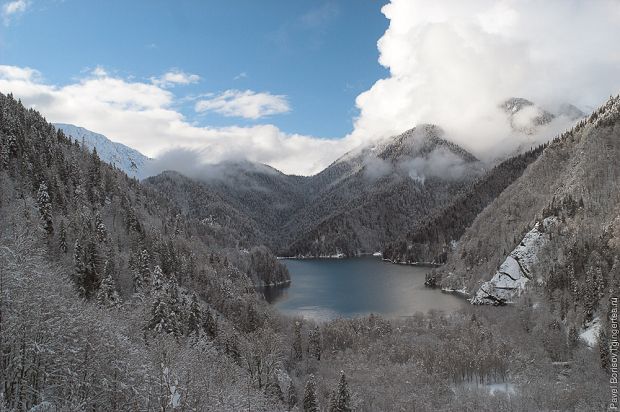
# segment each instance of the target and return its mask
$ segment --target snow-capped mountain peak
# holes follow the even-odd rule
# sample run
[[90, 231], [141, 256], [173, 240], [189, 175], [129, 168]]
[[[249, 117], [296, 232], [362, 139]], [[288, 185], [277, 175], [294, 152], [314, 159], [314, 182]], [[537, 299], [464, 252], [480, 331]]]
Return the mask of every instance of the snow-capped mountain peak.
[[81, 143], [90, 150], [96, 149], [99, 156], [102, 160], [115, 166], [126, 173], [130, 177], [134, 177], [138, 179], [142, 179], [146, 177], [145, 166], [151, 159], [134, 149], [120, 143], [114, 142], [102, 134], [96, 133], [84, 128], [69, 124], [58, 123], [54, 123], [55, 128], [61, 130], [67, 135]]

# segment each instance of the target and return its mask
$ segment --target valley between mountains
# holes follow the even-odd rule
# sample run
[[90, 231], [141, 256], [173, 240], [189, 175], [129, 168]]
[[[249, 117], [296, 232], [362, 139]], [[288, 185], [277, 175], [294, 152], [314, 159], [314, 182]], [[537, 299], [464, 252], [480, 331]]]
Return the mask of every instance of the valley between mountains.
[[[156, 161], [84, 129], [48, 123], [42, 115], [9, 95], [0, 95], [0, 364], [0, 410], [252, 410], [275, 411], [306, 410], [380, 410], [466, 410], [471, 411], [604, 410], [608, 403], [608, 374], [614, 366], [611, 329], [620, 276], [620, 96], [612, 97], [589, 115], [576, 114], [568, 129], [538, 145], [523, 146], [508, 159], [483, 160], [453, 143], [439, 125], [420, 125], [399, 135], [351, 150], [315, 176], [288, 176], [268, 166], [239, 160], [198, 167], [191, 177], [171, 170], [153, 172]], [[474, 304], [450, 313], [435, 310], [395, 319], [374, 315], [325, 321], [283, 316], [265, 302], [258, 288], [290, 282], [289, 272], [276, 256], [314, 257], [355, 256], [379, 251], [386, 260], [399, 263], [431, 262], [439, 265], [426, 275], [426, 285], [465, 296]], [[560, 114], [543, 113], [525, 128], [517, 113], [530, 104], [522, 99], [511, 99], [504, 108], [524, 136]]]
[[[441, 127], [434, 125], [420, 125], [402, 134], [360, 147], [342, 156], [318, 174], [311, 176], [296, 176], [286, 175], [269, 166], [242, 160], [195, 167], [189, 176], [169, 170], [158, 174], [153, 161], [125, 147], [114, 144], [102, 136], [74, 126], [58, 124], [58, 128], [90, 148], [97, 147], [99, 156], [128, 173], [129, 177], [149, 177], [144, 181], [179, 205], [183, 212], [227, 233], [228, 246], [244, 249], [261, 243], [280, 256], [305, 257], [347, 257], [383, 252], [390, 261], [444, 263], [447, 253], [476, 215], [523, 172], [542, 150], [542, 145], [521, 146], [515, 157], [507, 160], [482, 161], [466, 150], [451, 142]], [[513, 126], [517, 132], [527, 134], [555, 119], [555, 115], [537, 108], [539, 115], [531, 119], [529, 125]], [[510, 119], [535, 105], [526, 99], [514, 98], [503, 103], [502, 108]], [[575, 121], [585, 115], [574, 108], [570, 111], [564, 106], [559, 114]], [[459, 209], [466, 216], [457, 216], [453, 211]]]
[[[393, 263], [446, 265], [428, 274], [427, 285], [461, 293], [476, 303], [505, 304], [522, 293], [528, 281], [544, 282], [544, 275], [535, 273], [540, 266], [546, 272], [548, 263], [538, 263], [548, 254], [554, 255], [559, 248], [570, 256], [569, 261], [558, 260], [552, 267], [571, 265], [570, 259], [577, 259], [567, 232], [584, 242], [583, 221], [570, 232], [565, 220], [587, 215], [587, 208], [602, 208], [593, 215], [606, 217], [596, 224], [611, 232], [617, 213], [609, 207], [615, 203], [617, 166], [597, 159], [614, 159], [608, 152], [615, 150], [613, 140], [605, 142], [606, 136], [615, 134], [600, 130], [614, 123], [617, 99], [613, 98], [589, 117], [572, 105], [563, 105], [555, 115], [522, 98], [511, 98], [501, 105], [516, 132], [528, 135], [562, 115], [576, 125], [550, 142], [527, 148], [523, 144], [515, 155], [504, 160], [482, 161], [466, 150], [451, 142], [440, 126], [426, 124], [346, 153], [318, 174], [310, 176], [287, 175], [267, 165], [242, 160], [195, 167], [190, 177], [170, 170], [145, 178], [144, 184], [162, 195], [179, 208], [179, 213], [199, 222], [223, 250], [246, 251], [252, 249], [263, 256], [259, 260], [273, 260], [273, 255], [300, 258], [337, 258], [376, 254]], [[55, 126], [90, 148], [96, 147], [114, 165], [136, 177], [154, 174], [153, 160], [85, 129], [60, 124]], [[262, 285], [279, 284], [287, 281], [285, 270], [264, 270], [255, 273], [253, 279]], [[585, 206], [589, 188], [597, 186], [601, 175], [610, 186], [607, 197], [597, 198], [597, 205]], [[538, 110], [526, 125], [515, 120], [524, 109]], [[614, 257], [608, 253], [604, 258], [609, 268], [614, 266]], [[585, 271], [589, 263], [579, 263]], [[564, 235], [551, 236], [556, 230]], [[589, 242], [601, 242], [591, 236]]]

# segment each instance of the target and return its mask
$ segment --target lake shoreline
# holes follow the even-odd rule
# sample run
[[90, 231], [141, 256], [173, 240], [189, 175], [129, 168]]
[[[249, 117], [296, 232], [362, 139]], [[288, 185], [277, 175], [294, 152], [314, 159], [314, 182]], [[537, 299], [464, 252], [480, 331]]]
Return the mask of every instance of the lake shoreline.
[[309, 256], [305, 255], [289, 256], [277, 256], [276, 259], [279, 260], [296, 260], [329, 259], [353, 259], [363, 257], [381, 257], [380, 252], [375, 252], [373, 253], [361, 253], [357, 255], [353, 256], [348, 256], [342, 253], [331, 255]]
[[443, 264], [439, 264], [431, 262], [404, 262], [394, 261], [389, 259], [381, 258], [382, 261], [391, 263], [392, 264], [410, 266], [437, 268], [443, 266]]
[[425, 313], [431, 310], [440, 310], [448, 313], [462, 309], [467, 303], [463, 296], [429, 288], [424, 285], [426, 273], [435, 265], [419, 264], [398, 264], [386, 265], [389, 261], [377, 256], [366, 255], [353, 258], [288, 258], [280, 260], [289, 268], [292, 283], [277, 287], [263, 287], [257, 290], [262, 291], [266, 301], [283, 314], [325, 320], [340, 318], [352, 318], [372, 313], [383, 316], [395, 317], [409, 316], [417, 312]]

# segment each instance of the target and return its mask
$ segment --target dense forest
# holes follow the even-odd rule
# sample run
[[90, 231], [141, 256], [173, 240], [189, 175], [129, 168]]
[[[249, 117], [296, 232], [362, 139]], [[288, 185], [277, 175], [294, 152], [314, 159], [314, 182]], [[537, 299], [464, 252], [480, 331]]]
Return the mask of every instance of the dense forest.
[[[0, 95], [0, 384], [0, 410], [64, 411], [69, 410], [222, 410], [308, 411], [445, 410], [484, 411], [513, 410], [603, 410], [606, 406], [609, 357], [604, 344], [590, 346], [577, 336], [583, 324], [606, 313], [603, 296], [581, 324], [562, 318], [561, 306], [570, 277], [565, 279], [559, 261], [549, 286], [534, 286], [528, 295], [508, 307], [471, 306], [452, 314], [433, 312], [402, 319], [385, 319], [377, 315], [319, 323], [308, 320], [286, 318], [274, 312], [256, 292], [256, 286], [286, 281], [287, 275], [266, 246], [254, 243], [259, 237], [237, 235], [253, 227], [250, 221], [224, 225], [213, 212], [212, 217], [197, 215], [152, 184], [131, 179], [55, 129], [42, 116], [10, 96]], [[613, 155], [593, 169], [580, 169], [568, 178], [592, 175], [583, 207], [600, 217], [607, 211], [593, 206], [595, 199], [608, 206], [618, 191], [606, 195], [609, 177], [617, 185], [615, 170]], [[604, 259], [618, 249], [618, 220], [601, 233], [570, 244], [576, 259], [563, 261], [574, 265], [586, 258], [595, 261], [593, 249]], [[605, 125], [606, 134], [592, 154], [610, 156], [618, 141], [617, 126]], [[458, 268], [457, 259], [468, 259], [472, 239], [468, 229], [448, 267]], [[588, 220], [591, 215], [580, 211], [580, 196], [564, 219], [569, 227]], [[551, 149], [569, 142], [570, 138], [551, 144], [527, 170], [552, 156]], [[510, 246], [525, 227], [522, 221], [506, 232]], [[583, 137], [574, 151], [556, 154], [565, 159], [587, 146]], [[504, 200], [503, 192], [484, 211]], [[561, 197], [546, 210], [554, 214]], [[499, 383], [505, 390], [492, 392], [489, 388]], [[477, 218], [471, 226], [484, 233]], [[527, 172], [507, 189], [517, 187]], [[605, 283], [618, 276], [605, 273]]]
[[510, 158], [500, 163], [470, 185], [444, 207], [439, 207], [422, 220], [409, 232], [396, 241], [390, 243], [382, 250], [383, 258], [396, 263], [424, 263], [443, 264], [454, 245], [480, 212], [498, 196], [503, 190], [520, 176], [528, 165], [538, 158], [546, 145], [542, 145], [524, 153]]

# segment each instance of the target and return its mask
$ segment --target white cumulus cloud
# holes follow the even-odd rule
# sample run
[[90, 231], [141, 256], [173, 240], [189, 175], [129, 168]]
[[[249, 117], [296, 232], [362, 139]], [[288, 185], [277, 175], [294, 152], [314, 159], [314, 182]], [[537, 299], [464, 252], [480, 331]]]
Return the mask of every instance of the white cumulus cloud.
[[106, 70], [101, 66], [96, 66], [91, 72], [94, 76], [103, 77], [107, 76], [108, 74]]
[[267, 164], [287, 173], [308, 175], [318, 172], [346, 150], [346, 141], [321, 139], [310, 136], [284, 133], [274, 125], [266, 124], [244, 127], [237, 126], [223, 127], [197, 126], [185, 118], [175, 107], [176, 96], [169, 90], [155, 84], [114, 77], [103, 70], [98, 70], [75, 82], [64, 86], [58, 86], [46, 83], [35, 69], [0, 65], [0, 92], [13, 94], [27, 106], [39, 110], [49, 121], [75, 124], [105, 135], [112, 139], [134, 148], [151, 157], [163, 156], [168, 152], [183, 149], [196, 151], [205, 165], [226, 160], [248, 160]]
[[[389, 20], [389, 27], [378, 42], [379, 63], [389, 69], [389, 75], [358, 96], [355, 102], [359, 110], [352, 132], [341, 139], [331, 140], [283, 132], [272, 124], [223, 127], [198, 126], [178, 110], [178, 103], [196, 98], [174, 95], [172, 86], [197, 82], [201, 77], [175, 69], [146, 81], [130, 80], [116, 76], [99, 67], [72, 83], [61, 86], [47, 83], [42, 74], [32, 68], [0, 65], [0, 92], [13, 94], [26, 105], [40, 110], [50, 121], [76, 124], [101, 133], [154, 157], [170, 151], [183, 149], [198, 153], [205, 164], [232, 159], [244, 159], [265, 163], [288, 173], [307, 174], [318, 172], [346, 151], [366, 142], [397, 134], [423, 123], [439, 124], [446, 132], [444, 136], [484, 159], [492, 159], [549, 139], [569, 124], [568, 119], [561, 116], [530, 134], [528, 124], [541, 114], [539, 107], [550, 110], [564, 103], [572, 103], [587, 112], [620, 90], [620, 0], [393, 0], [381, 10]], [[198, 112], [214, 112], [226, 116], [253, 119], [291, 111], [287, 96], [233, 89], [214, 95], [202, 95], [193, 108]], [[525, 97], [540, 107], [529, 106], [511, 117], [498, 106], [509, 97]], [[26, 0], [4, 3], [2, 11], [14, 15], [28, 6]]]
[[175, 69], [165, 73], [161, 76], [151, 78], [152, 83], [158, 86], [165, 87], [170, 87], [176, 85], [186, 85], [198, 82], [201, 77], [195, 74], [186, 73], [180, 70]]
[[3, 4], [2, 9], [2, 16], [5, 24], [9, 24], [11, 18], [17, 15], [26, 11], [29, 6], [29, 2], [26, 0], [13, 0], [15, 1], [10, 1]]
[[230, 117], [240, 117], [248, 119], [257, 119], [271, 115], [289, 112], [291, 109], [286, 96], [280, 95], [275, 95], [265, 92], [257, 92], [250, 90], [241, 91], [239, 90], [228, 90], [209, 99], [199, 100], [195, 105], [196, 112], [205, 112], [210, 111]]
[[417, 124], [432, 123], [441, 125], [451, 139], [480, 156], [503, 155], [519, 146], [520, 140], [530, 139], [532, 144], [548, 139], [566, 124], [558, 120], [533, 136], [515, 135], [505, 114], [497, 106], [509, 97], [524, 97], [549, 109], [562, 103], [572, 103], [586, 111], [600, 104], [611, 94], [616, 94], [620, 88], [620, 2], [616, 0], [467, 0], [393, 0], [381, 9], [390, 22], [388, 29], [378, 42], [379, 62], [389, 70], [389, 77], [379, 80], [368, 90], [357, 97], [356, 102], [359, 112], [351, 138], [361, 141], [399, 133]]

